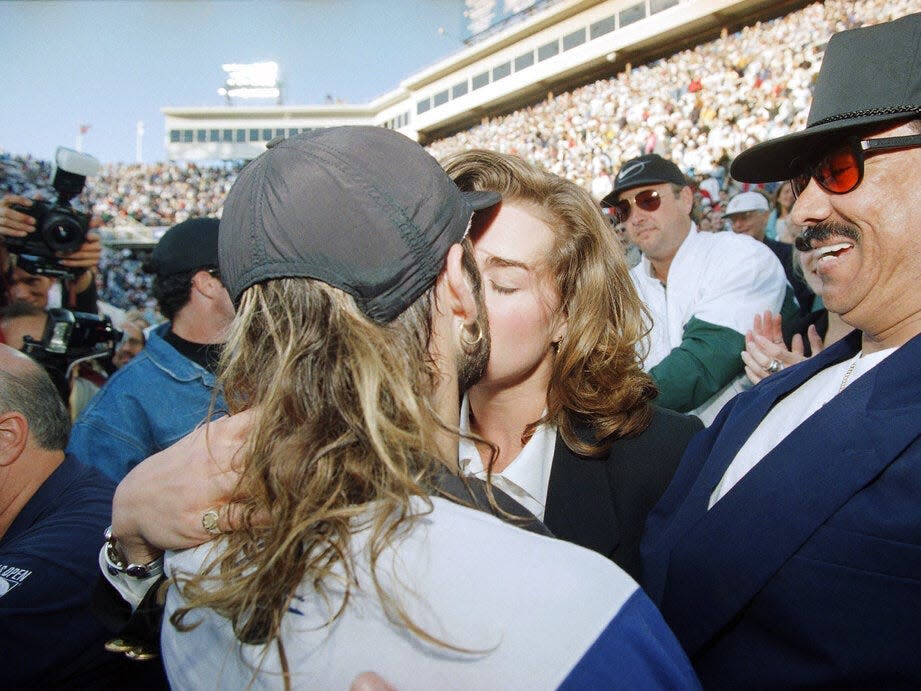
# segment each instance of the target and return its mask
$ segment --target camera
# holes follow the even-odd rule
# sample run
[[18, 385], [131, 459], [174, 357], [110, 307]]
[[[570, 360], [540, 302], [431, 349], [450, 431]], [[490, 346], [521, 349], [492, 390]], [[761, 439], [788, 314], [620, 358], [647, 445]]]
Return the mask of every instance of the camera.
[[69, 392], [70, 373], [79, 363], [96, 359], [111, 358], [123, 334], [114, 328], [109, 317], [57, 308], [48, 309], [47, 323], [41, 340], [37, 341], [30, 336], [25, 336], [22, 351], [46, 369], [66, 402]]
[[55, 156], [55, 169], [51, 183], [58, 196], [53, 204], [35, 199], [30, 207], [14, 204], [10, 207], [32, 216], [36, 221], [36, 230], [23, 237], [6, 237], [4, 241], [10, 252], [19, 256], [18, 265], [29, 273], [49, 275], [73, 279], [79, 272], [59, 264], [58, 255], [72, 253], [84, 243], [89, 228], [89, 216], [72, 208], [69, 202], [83, 190], [87, 176], [96, 174], [100, 166], [99, 161], [92, 156], [59, 146]]

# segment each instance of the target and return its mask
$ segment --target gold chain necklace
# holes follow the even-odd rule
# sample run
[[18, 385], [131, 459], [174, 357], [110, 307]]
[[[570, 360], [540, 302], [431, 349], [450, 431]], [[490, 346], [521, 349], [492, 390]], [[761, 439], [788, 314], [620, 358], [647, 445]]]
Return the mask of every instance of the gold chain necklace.
[[862, 350], [855, 358], [851, 363], [847, 369], [842, 380], [838, 393], [841, 393], [847, 385], [854, 371], [859, 360], [862, 355]]

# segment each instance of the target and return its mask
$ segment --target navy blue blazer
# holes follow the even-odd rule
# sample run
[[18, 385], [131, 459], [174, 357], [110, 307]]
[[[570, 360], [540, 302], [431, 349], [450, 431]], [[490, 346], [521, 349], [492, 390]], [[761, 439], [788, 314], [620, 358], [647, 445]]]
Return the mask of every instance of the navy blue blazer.
[[[647, 515], [665, 490], [691, 437], [704, 427], [699, 419], [654, 406], [652, 420], [646, 430], [636, 436], [615, 440], [606, 454], [599, 457], [581, 456], [569, 449], [558, 433], [548, 486], [544, 523], [559, 538], [599, 552], [616, 563], [638, 581], [641, 570], [639, 545]], [[575, 430], [581, 439], [591, 440], [591, 428], [582, 427]]]
[[642, 545], [644, 586], [687, 651], [705, 688], [775, 689], [784, 687], [887, 688], [921, 688], [921, 336], [914, 338], [852, 384], [800, 425], [708, 512], [708, 499], [732, 458], [775, 402], [825, 367], [852, 357], [860, 348], [860, 332], [855, 332], [815, 357], [775, 375], [729, 402], [710, 428], [693, 439], [671, 484], [650, 516]]

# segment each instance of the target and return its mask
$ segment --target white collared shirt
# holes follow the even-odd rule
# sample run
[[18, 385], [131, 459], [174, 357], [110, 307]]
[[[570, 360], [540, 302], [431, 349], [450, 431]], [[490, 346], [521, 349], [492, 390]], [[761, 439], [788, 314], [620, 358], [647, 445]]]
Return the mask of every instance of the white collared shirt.
[[740, 449], [711, 494], [708, 509], [713, 507], [724, 496], [771, 451], [805, 420], [844, 389], [895, 351], [894, 347], [862, 356], [859, 352], [854, 358], [828, 367], [820, 371], [777, 403], [772, 408]]
[[629, 272], [641, 299], [650, 311], [653, 323], [645, 345], [648, 349], [643, 366], [647, 372], [681, 344], [687, 324], [693, 318], [731, 329], [742, 335], [751, 328], [754, 316], [768, 310], [779, 312], [782, 308], [787, 282], [783, 267], [769, 248], [761, 242], [741, 234], [700, 232], [694, 223], [669, 266], [667, 289], [655, 274], [647, 257]]
[[[493, 485], [511, 496], [539, 519], [543, 520], [556, 440], [556, 426], [540, 425], [514, 460], [501, 473], [493, 473], [492, 478]], [[479, 452], [474, 443], [462, 437], [459, 441], [459, 466], [461, 473], [486, 480], [487, 472]], [[470, 410], [468, 397], [465, 393], [462, 401], [459, 427], [462, 434], [470, 434]]]

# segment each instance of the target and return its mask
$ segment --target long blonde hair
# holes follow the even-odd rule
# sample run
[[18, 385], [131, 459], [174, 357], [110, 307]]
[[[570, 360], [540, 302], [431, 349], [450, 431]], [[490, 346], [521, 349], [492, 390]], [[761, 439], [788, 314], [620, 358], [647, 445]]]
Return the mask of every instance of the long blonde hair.
[[[245, 290], [225, 350], [221, 367], [225, 396], [231, 413], [255, 407], [257, 416], [244, 454], [239, 492], [245, 503], [244, 527], [225, 536], [222, 551], [197, 574], [183, 574], [176, 580], [187, 602], [170, 619], [182, 631], [195, 626], [193, 609], [210, 608], [229, 620], [242, 643], [278, 643], [283, 667], [287, 664], [278, 629], [300, 584], [311, 584], [319, 597], [326, 596], [326, 585], [335, 579], [346, 593], [331, 609], [330, 622], [344, 610], [354, 579], [350, 539], [357, 516], [369, 521], [372, 576], [386, 614], [427, 640], [433, 640], [406, 618], [400, 606], [378, 585], [374, 568], [379, 554], [413, 523], [413, 497], [431, 509], [429, 481], [437, 464], [436, 432], [445, 426], [429, 403], [436, 371], [429, 352], [433, 294], [431, 289], [389, 325], [376, 324], [361, 313], [350, 296], [319, 281], [298, 278], [271, 280]], [[258, 512], [271, 518], [257, 525], [250, 519]]]
[[[504, 203], [520, 201], [539, 211], [554, 235], [554, 246], [548, 264], [560, 297], [560, 309], [568, 321], [567, 333], [555, 354], [547, 397], [547, 415], [529, 428], [546, 421], [557, 426], [566, 445], [578, 453], [594, 455], [604, 452], [615, 438], [638, 434], [648, 426], [652, 415], [651, 400], [658, 394], [652, 380], [642, 369], [641, 344], [647, 332], [646, 310], [633, 285], [621, 246], [613, 235], [613, 231], [588, 193], [573, 183], [541, 169], [515, 156], [484, 150], [471, 150], [451, 156], [442, 163], [461, 190], [499, 191]], [[577, 435], [576, 426], [590, 424], [595, 438], [587, 440]]]

